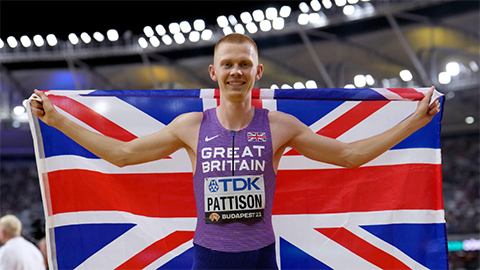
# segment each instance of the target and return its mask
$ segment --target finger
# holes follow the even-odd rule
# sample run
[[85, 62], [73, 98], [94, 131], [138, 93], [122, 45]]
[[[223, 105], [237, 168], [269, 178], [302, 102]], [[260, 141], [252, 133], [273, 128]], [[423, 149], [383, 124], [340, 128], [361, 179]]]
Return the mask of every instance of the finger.
[[40, 117], [44, 116], [45, 113], [44, 110], [37, 108], [32, 108], [32, 113], [37, 116]]
[[425, 95], [425, 98], [423, 99], [430, 100], [434, 92], [435, 88], [433, 85], [427, 92]]
[[34, 93], [37, 95], [43, 100], [43, 98], [47, 97], [46, 96], [43, 92], [36, 89], [34, 89]]

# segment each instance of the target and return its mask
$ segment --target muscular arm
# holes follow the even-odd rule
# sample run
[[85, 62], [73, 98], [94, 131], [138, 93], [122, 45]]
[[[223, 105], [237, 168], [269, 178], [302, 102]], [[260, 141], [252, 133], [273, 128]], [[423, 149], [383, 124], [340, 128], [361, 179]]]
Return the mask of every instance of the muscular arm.
[[159, 159], [166, 157], [181, 148], [186, 148], [189, 152], [196, 147], [194, 135], [198, 133], [198, 127], [201, 121], [201, 115], [196, 113], [181, 115], [160, 131], [128, 142], [125, 142], [96, 133], [86, 129], [71, 121], [56, 111], [53, 105], [46, 95], [36, 89], [35, 93], [41, 97], [42, 102], [34, 101], [31, 102], [32, 113], [37, 116], [44, 122], [49, 125], [56, 128], [75, 141], [96, 155], [105, 160], [120, 167], [130, 165], [142, 163]]
[[[440, 111], [438, 101], [436, 101], [429, 107], [429, 101], [434, 89], [432, 87], [423, 100], [420, 101], [414, 114], [394, 127], [380, 134], [361, 140], [349, 143], [346, 143], [316, 134], [309, 128], [294, 117], [286, 114], [275, 112], [270, 118], [275, 149], [283, 152], [286, 146], [290, 146], [306, 157], [319, 161], [350, 168], [356, 168], [374, 159], [400, 142], [417, 130], [429, 123], [436, 113]], [[281, 153], [276, 152], [275, 160], [279, 160]]]

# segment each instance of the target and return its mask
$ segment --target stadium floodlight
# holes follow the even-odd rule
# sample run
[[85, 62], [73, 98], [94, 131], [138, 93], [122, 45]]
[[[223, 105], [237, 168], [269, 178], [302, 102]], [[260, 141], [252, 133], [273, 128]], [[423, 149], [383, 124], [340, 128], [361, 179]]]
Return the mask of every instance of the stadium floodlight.
[[358, 0], [347, 0], [348, 3], [352, 5], [356, 4], [357, 2], [358, 4]]
[[365, 87], [366, 85], [366, 79], [364, 75], [359, 74], [354, 77], [354, 83], [356, 87]]
[[26, 110], [24, 106], [18, 105], [19, 106], [15, 106], [13, 110], [13, 114], [17, 116], [20, 116], [26, 113]]
[[459, 74], [460, 72], [460, 65], [456, 62], [449, 62], [446, 66], [446, 72], [450, 74], [451, 76], [455, 76]]
[[148, 47], [148, 43], [144, 37], [140, 37], [138, 40], [138, 45], [139, 43], [140, 47], [144, 49]]
[[234, 26], [234, 29], [236, 33], [245, 34], [245, 29], [242, 24], [238, 24]]
[[173, 42], [172, 38], [170, 36], [165, 34], [165, 35], [162, 36], [162, 42], [167, 45], [171, 45]]
[[18, 42], [17, 41], [13, 36], [9, 36], [7, 39], [7, 43], [12, 49], [17, 47], [18, 46]]
[[228, 19], [231, 25], [234, 26], [238, 23], [238, 22], [234, 15], [229, 15]]
[[256, 10], [252, 13], [254, 21], [259, 22], [264, 20], [265, 19], [264, 14], [262, 10]]
[[368, 74], [365, 76], [366, 82], [369, 86], [371, 86], [375, 84], [375, 80], [372, 75]]
[[294, 89], [305, 89], [305, 85], [301, 82], [295, 82], [293, 86]]
[[183, 44], [186, 40], [183, 34], [179, 32], [180, 33], [177, 33], [174, 35], [174, 39], [177, 44]]
[[400, 71], [399, 75], [402, 80], [406, 82], [410, 81], [414, 78], [413, 77], [412, 73], [408, 70], [404, 70]]
[[149, 39], [151, 45], [156, 48], [160, 45], [160, 40], [155, 36], [151, 36]]
[[293, 89], [290, 85], [286, 84], [283, 84], [281, 87], [281, 89]]
[[154, 31], [153, 31], [152, 27], [148, 26], [145, 26], [143, 30], [145, 35], [147, 36], [145, 37], [150, 37], [154, 35]]
[[346, 5], [346, 0], [335, 0], [335, 4], [339, 7], [342, 7]]
[[228, 20], [226, 16], [222, 15], [217, 18], [217, 22], [219, 26], [219, 27], [223, 28], [227, 26], [228, 26]]
[[180, 26], [179, 24], [174, 22], [175, 23], [170, 23], [168, 29], [169, 27], [169, 32], [174, 35], [180, 32]]
[[280, 10], [279, 15], [284, 18], [286, 18], [290, 16], [291, 12], [291, 7], [289, 6], [282, 6], [282, 8]]
[[278, 17], [278, 12], [276, 8], [272, 7], [268, 8], [267, 8], [265, 12], [265, 17], [269, 20], [273, 20]]
[[246, 27], [248, 32], [252, 34], [256, 33], [258, 30], [258, 28], [254, 22], [251, 22], [247, 24]]
[[299, 14], [297, 21], [299, 25], [307, 25], [309, 21], [309, 15], [305, 13], [300, 13], [302, 14]]
[[279, 89], [278, 85], [274, 84], [273, 83], [270, 87], [270, 89], [276, 90], [274, 89]]
[[351, 5], [346, 5], [345, 7], [344, 5], [343, 12], [344, 14], [348, 16], [353, 15], [355, 12], [355, 6]]
[[71, 33], [68, 36], [68, 38], [71, 44], [76, 45], [78, 44], [79, 40], [77, 36], [75, 35], [77, 34]]
[[264, 20], [260, 22], [260, 29], [264, 32], [270, 31], [272, 28], [271, 22], [268, 20]]
[[309, 14], [308, 15], [308, 19], [310, 23], [314, 24], [319, 22], [320, 20], [320, 14], [318, 13], [311, 13]]
[[213, 31], [209, 29], [204, 29], [206, 30], [202, 31], [201, 35], [201, 39], [204, 40], [209, 40], [211, 39], [213, 35]]
[[346, 84], [344, 87], [344, 88], [349, 89], [355, 89], [355, 86], [352, 84]]
[[29, 37], [25, 35], [23, 35], [20, 39], [21, 44], [26, 48], [30, 47], [32, 43]]
[[180, 24], [180, 28], [183, 33], [189, 33], [192, 29], [190, 25], [187, 21], [182, 21]]
[[469, 124], [473, 124], [475, 121], [474, 117], [470, 116], [469, 116], [465, 118], [465, 123], [471, 125]]
[[163, 25], [160, 24], [156, 26], [155, 29], [158, 35], [162, 36], [166, 34], [166, 30]]
[[80, 37], [85, 44], [89, 44], [91, 41], [91, 37], [85, 32], [83, 32], [80, 36]]
[[283, 18], [279, 17], [275, 18], [272, 22], [273, 29], [278, 30], [280, 30], [284, 28], [285, 23]]
[[302, 2], [299, 4], [299, 8], [302, 13], [308, 13], [310, 9], [309, 10], [309, 6], [304, 2]]
[[100, 42], [104, 41], [104, 37], [103, 34], [102, 34], [99, 32], [95, 32], [93, 35], [94, 39], [99, 42]]
[[233, 31], [230, 26], [227, 26], [223, 28], [223, 31], [224, 35], [228, 35], [232, 33], [233, 33]]
[[4, 46], [4, 43], [2, 39], [0, 37], [0, 48], [1, 50]]
[[111, 40], [109, 41], [114, 42], [118, 40], [119, 39], [119, 35], [118, 33], [115, 29], [111, 29], [107, 31], [107, 36], [108, 40]]
[[204, 20], [200, 19], [196, 19], [198, 20], [195, 20], [193, 26], [194, 24], [194, 29], [197, 31], [203, 31], [205, 28], [205, 24]]
[[57, 45], [58, 42], [56, 36], [54, 34], [50, 34], [46, 36], [47, 44], [48, 42], [49, 46], [53, 46], [52, 47], [56, 45]]
[[253, 21], [251, 14], [248, 12], [243, 12], [242, 14], [241, 12], [240, 18], [245, 25]]
[[317, 85], [315, 81], [313, 80], [308, 80], [305, 85], [306, 85], [306, 88], [312, 89], [316, 89], [317, 87]]
[[312, 0], [310, 3], [310, 5], [313, 11], [314, 10], [316, 12], [320, 10], [321, 9], [321, 5], [319, 1], [317, 0]]
[[440, 84], [447, 84], [451, 82], [451, 77], [449, 73], [447, 72], [440, 72], [438, 76], [438, 80]]
[[322, 0], [322, 4], [325, 9], [330, 9], [333, 5], [331, 1], [329, 0]]
[[470, 60], [469, 65], [472, 70], [472, 71], [477, 72], [479, 69], [479, 67], [475, 61], [471, 61]]
[[190, 32], [189, 36], [189, 40], [192, 42], [198, 42], [200, 39], [200, 33], [197, 31], [193, 31], [191, 32]]

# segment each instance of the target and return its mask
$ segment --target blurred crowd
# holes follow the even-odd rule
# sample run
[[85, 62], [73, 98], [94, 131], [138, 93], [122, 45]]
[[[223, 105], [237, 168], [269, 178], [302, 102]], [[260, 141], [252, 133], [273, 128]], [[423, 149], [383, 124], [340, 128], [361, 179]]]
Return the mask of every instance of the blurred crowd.
[[[480, 230], [480, 148], [479, 135], [467, 135], [459, 137], [442, 137], [442, 159], [443, 189], [447, 234], [479, 234]], [[13, 160], [9, 159], [0, 161], [0, 216], [8, 214], [14, 214], [23, 222], [22, 237], [36, 244], [44, 237], [44, 216], [43, 207], [35, 160], [31, 159], [23, 159]], [[479, 269], [479, 251], [474, 252], [450, 252], [450, 263], [451, 269]]]

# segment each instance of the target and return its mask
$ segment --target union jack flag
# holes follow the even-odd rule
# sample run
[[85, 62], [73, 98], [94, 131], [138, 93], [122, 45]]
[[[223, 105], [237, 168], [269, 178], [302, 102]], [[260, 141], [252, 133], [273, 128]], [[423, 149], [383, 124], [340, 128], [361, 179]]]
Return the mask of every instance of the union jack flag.
[[[441, 178], [440, 127], [441, 113], [433, 121], [379, 157], [359, 168], [352, 170], [310, 160], [287, 148], [279, 165], [273, 213], [274, 228], [276, 235], [277, 261], [281, 269], [448, 269]], [[190, 269], [192, 264], [192, 240], [196, 222], [196, 214], [190, 161], [185, 151], [178, 151], [167, 158], [143, 164], [119, 168], [97, 157], [55, 129], [44, 124], [30, 114], [29, 118], [33, 137], [46, 220], [48, 255], [51, 269]], [[395, 125], [410, 115], [427, 89], [321, 89], [289, 90], [254, 89], [252, 105], [285, 112], [295, 116], [317, 133], [348, 142], [375, 135]], [[194, 89], [187, 90], [45, 91], [60, 113], [87, 129], [126, 141], [161, 130], [179, 114], [194, 111], [202, 111], [218, 105], [219, 89]]]
[[248, 132], [247, 134], [248, 142], [266, 142], [266, 137], [265, 132]]

